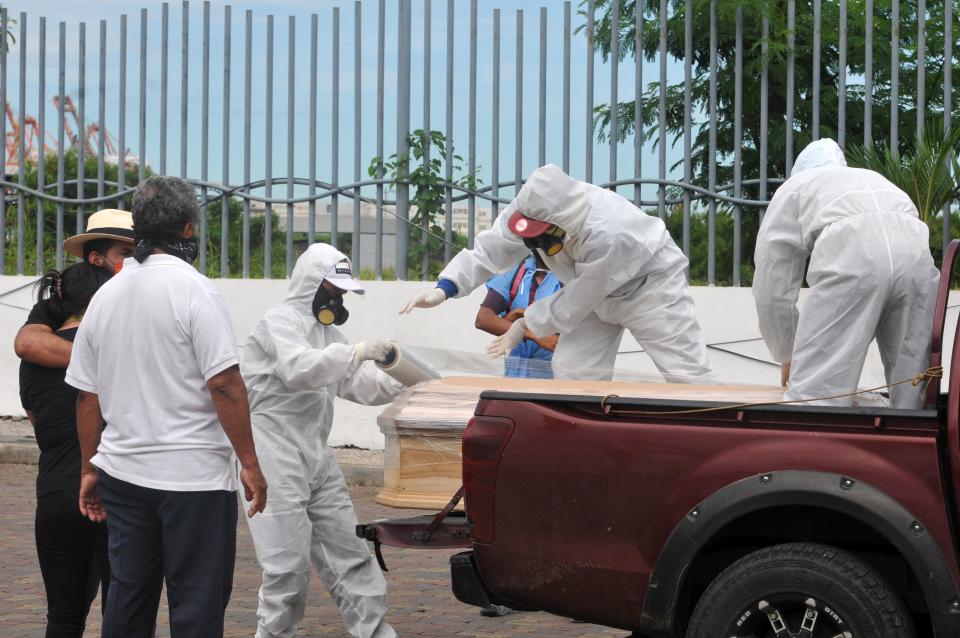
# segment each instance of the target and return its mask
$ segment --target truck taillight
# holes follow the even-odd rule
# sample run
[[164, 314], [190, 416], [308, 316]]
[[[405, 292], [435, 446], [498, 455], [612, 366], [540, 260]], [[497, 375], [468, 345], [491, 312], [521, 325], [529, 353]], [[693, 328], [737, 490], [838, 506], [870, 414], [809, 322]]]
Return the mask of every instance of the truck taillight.
[[477, 416], [470, 420], [464, 433], [462, 445], [463, 477], [468, 514], [473, 525], [473, 538], [477, 543], [490, 543], [494, 539], [494, 513], [496, 478], [500, 458], [514, 428], [513, 420], [504, 418]]

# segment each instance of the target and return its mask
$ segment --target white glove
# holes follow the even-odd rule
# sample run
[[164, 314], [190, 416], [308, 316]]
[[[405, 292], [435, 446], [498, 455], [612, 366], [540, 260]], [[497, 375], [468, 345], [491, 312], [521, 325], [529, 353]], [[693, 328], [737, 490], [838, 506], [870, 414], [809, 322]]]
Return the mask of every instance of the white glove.
[[430, 308], [438, 305], [445, 301], [447, 297], [445, 292], [439, 288], [435, 288], [428, 292], [419, 294], [408, 301], [399, 314], [409, 314], [415, 308]]
[[515, 348], [519, 345], [527, 331], [526, 323], [524, 318], [519, 318], [511, 324], [511, 327], [502, 335], [498, 337], [487, 346], [486, 352], [490, 357], [495, 358], [509, 354]]
[[393, 351], [394, 347], [391, 342], [379, 339], [360, 342], [354, 345], [356, 354], [361, 361], [370, 360], [381, 362], [385, 360], [389, 354]]

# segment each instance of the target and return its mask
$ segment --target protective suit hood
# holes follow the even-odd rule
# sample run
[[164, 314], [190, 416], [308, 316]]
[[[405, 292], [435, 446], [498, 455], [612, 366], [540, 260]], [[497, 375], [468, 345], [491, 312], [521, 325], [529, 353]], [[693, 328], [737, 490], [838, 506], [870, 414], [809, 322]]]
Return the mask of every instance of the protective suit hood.
[[327, 244], [315, 243], [310, 246], [298, 259], [292, 272], [286, 298], [284, 302], [292, 307], [300, 314], [307, 316], [312, 316], [312, 303], [318, 288], [322, 283], [327, 273], [343, 260], [349, 260], [343, 253]]
[[797, 157], [791, 172], [792, 176], [807, 170], [829, 167], [842, 167], [847, 165], [843, 151], [833, 139], [823, 138], [807, 145]]
[[588, 206], [588, 185], [569, 176], [554, 164], [548, 164], [535, 170], [528, 178], [516, 198], [516, 210], [520, 211], [524, 216], [553, 224], [563, 229], [569, 237], [576, 236], [580, 231], [587, 216]]

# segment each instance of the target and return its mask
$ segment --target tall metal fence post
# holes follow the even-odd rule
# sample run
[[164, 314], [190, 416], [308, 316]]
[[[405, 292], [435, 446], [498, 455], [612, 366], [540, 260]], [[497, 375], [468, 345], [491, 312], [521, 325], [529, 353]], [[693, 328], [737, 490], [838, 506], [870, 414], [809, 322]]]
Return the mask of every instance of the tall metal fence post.
[[[221, 185], [223, 189], [229, 188], [231, 104], [232, 34], [231, 7], [227, 4], [224, 8], [223, 100]], [[220, 259], [219, 277], [224, 278], [229, 277], [229, 241], [230, 219], [230, 205], [231, 197], [225, 189], [220, 200], [221, 228]]]
[[410, 81], [411, 59], [411, 0], [398, 0], [399, 5], [398, 28], [397, 82], [397, 101], [396, 150], [398, 165], [396, 190], [395, 233], [395, 262], [396, 276], [398, 280], [407, 280], [409, 204], [409, 186], [406, 181], [408, 172], [406, 163], [409, 152], [407, 136], [410, 124]]
[[659, 90], [658, 123], [659, 130], [658, 145], [658, 177], [660, 181], [658, 189], [658, 216], [662, 219], [666, 219], [666, 188], [664, 182], [666, 178], [666, 99], [667, 85], [667, 26], [668, 0], [660, 0], [659, 13], [659, 50], [658, 54], [659, 68]]
[[[952, 64], [944, 64], [944, 75], [943, 114], [945, 135], [950, 134], [952, 127], [952, 95], [953, 91], [952, 80]], [[953, 1], [944, 3], [944, 60], [953, 61]], [[942, 217], [943, 243], [943, 253], [946, 253], [947, 246], [952, 238], [951, 225], [951, 214], [952, 202], [948, 201], [943, 208]], [[955, 180], [960, 176], [954, 175]]]

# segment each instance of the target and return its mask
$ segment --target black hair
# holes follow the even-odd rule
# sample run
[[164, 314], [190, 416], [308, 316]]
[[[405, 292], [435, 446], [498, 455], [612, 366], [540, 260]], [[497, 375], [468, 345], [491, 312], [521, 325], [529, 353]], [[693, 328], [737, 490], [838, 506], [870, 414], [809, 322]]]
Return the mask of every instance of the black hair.
[[60, 325], [72, 316], [83, 314], [97, 290], [111, 278], [111, 273], [105, 269], [83, 261], [70, 266], [61, 272], [54, 270], [45, 273], [38, 283], [38, 303], [45, 304], [48, 316]]
[[175, 239], [179, 238], [187, 222], [195, 222], [199, 212], [199, 205], [194, 187], [183, 179], [167, 176], [152, 176], [137, 187], [132, 198], [132, 215], [136, 239], [153, 238], [166, 238]]
[[92, 252], [96, 252], [105, 257], [108, 250], [109, 251], [118, 240], [107, 238], [100, 238], [85, 242], [83, 246], [83, 261], [89, 261], [89, 257]]

